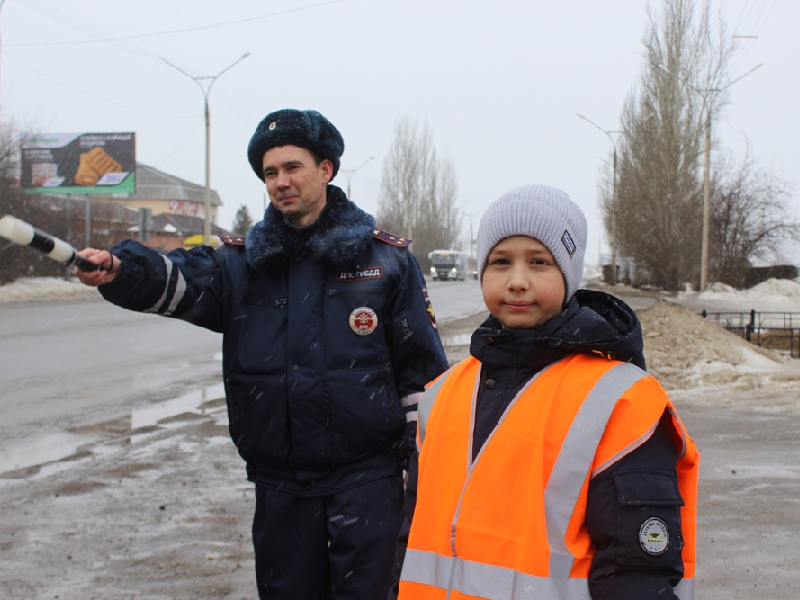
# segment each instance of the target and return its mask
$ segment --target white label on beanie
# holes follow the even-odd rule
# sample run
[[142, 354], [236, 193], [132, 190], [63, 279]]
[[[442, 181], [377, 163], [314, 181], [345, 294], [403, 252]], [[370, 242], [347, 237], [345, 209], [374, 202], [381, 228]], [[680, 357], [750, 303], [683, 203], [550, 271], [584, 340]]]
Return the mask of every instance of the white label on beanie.
[[570, 235], [568, 231], [565, 230], [564, 234], [562, 235], [561, 240], [570, 256], [573, 256], [577, 249], [577, 248]]

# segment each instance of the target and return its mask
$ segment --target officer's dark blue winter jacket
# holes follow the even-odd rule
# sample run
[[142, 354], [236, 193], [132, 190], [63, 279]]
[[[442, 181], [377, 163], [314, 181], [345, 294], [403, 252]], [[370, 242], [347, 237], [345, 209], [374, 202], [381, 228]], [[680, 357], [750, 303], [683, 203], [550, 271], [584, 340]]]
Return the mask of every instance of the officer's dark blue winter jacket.
[[223, 334], [223, 371], [232, 438], [247, 463], [249, 477], [259, 483], [304, 495], [325, 494], [398, 471], [401, 435], [412, 430], [416, 399], [426, 384], [447, 368], [423, 278], [406, 241], [374, 229], [374, 219], [351, 203], [338, 187], [328, 185], [326, 205], [316, 222], [306, 227], [296, 227], [270, 206], [245, 240], [229, 239], [219, 251], [204, 247], [161, 254], [128, 239], [110, 250], [122, 260], [122, 271], [113, 282], [99, 288], [106, 299], [125, 308], [179, 318]]

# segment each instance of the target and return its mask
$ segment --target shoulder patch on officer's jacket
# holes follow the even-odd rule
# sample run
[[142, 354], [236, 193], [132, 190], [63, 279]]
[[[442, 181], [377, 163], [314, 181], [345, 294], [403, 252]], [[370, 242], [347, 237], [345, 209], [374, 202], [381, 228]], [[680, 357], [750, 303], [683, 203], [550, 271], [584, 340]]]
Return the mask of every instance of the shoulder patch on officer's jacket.
[[387, 231], [377, 228], [373, 229], [373, 237], [388, 244], [400, 247], [408, 247], [412, 240], [405, 237], [395, 235]]
[[435, 315], [433, 307], [428, 294], [426, 286], [422, 286], [422, 291], [428, 317], [430, 323], [434, 329], [438, 329], [437, 324], [435, 319]]
[[225, 235], [221, 234], [218, 236], [224, 244], [239, 246], [244, 246], [246, 242], [246, 238], [242, 236], [230, 235]]

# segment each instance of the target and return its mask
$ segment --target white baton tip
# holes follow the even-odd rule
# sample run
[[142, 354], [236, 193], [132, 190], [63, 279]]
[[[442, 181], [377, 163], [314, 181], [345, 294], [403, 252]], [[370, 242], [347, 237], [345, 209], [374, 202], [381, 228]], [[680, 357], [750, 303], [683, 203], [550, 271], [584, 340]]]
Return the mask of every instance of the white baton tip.
[[58, 238], [53, 238], [54, 244], [54, 249], [47, 255], [52, 259], [62, 263], [66, 263], [72, 259], [76, 251], [70, 245]]
[[0, 236], [1, 236], [19, 245], [26, 246], [30, 244], [33, 239], [34, 233], [33, 227], [27, 223], [16, 218], [10, 215], [6, 215], [0, 219]]

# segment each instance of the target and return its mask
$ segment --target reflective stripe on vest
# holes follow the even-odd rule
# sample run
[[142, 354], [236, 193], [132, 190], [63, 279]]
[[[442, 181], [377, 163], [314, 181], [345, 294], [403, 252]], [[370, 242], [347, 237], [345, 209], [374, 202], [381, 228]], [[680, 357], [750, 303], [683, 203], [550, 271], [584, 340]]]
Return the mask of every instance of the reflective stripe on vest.
[[[484, 555], [477, 541], [471, 542], [471, 560], [456, 551], [457, 530], [467, 524], [459, 521], [468, 484], [475, 468], [497, 431], [493, 432], [474, 462], [455, 466], [466, 479], [460, 484], [455, 480], [446, 485], [463, 485], [453, 515], [449, 557], [443, 544], [442, 533], [421, 532], [420, 539], [430, 540], [417, 546], [412, 532], [401, 578], [401, 599], [418, 598], [460, 598], [464, 595], [495, 600], [512, 600], [534, 598], [589, 599], [586, 559], [575, 571], [576, 557], [567, 545], [568, 530], [578, 504], [585, 501], [585, 486], [588, 474], [594, 475], [626, 454], [646, 440], [654, 429], [666, 404], [673, 410], [666, 397], [654, 399], [655, 407], [649, 414], [655, 422], [642, 422], [619, 444], [604, 442], [603, 451], [597, 449], [617, 402], [626, 391], [648, 375], [631, 364], [583, 358], [577, 362], [593, 361], [597, 379], [582, 399], [575, 396], [576, 411], [567, 424], [561, 445], [544, 485], [544, 521], [550, 561], [532, 571], [540, 574], [533, 575], [508, 566], [522, 566], [537, 558], [502, 559], [495, 565], [473, 560]], [[437, 395], [454, 374], [458, 374], [450, 388], [457, 388], [461, 397], [471, 391], [473, 413], [480, 377], [480, 365], [467, 359], [438, 378], [419, 401], [419, 445], [424, 444], [428, 423]], [[571, 365], [553, 371], [543, 389], [545, 396], [554, 384], [557, 388], [563, 384], [559, 379]], [[448, 419], [458, 418], [458, 429], [466, 425], [465, 404], [469, 399], [463, 398], [456, 412], [447, 411]], [[692, 597], [692, 579], [686, 578], [676, 590], [682, 600]], [[500, 420], [501, 425], [515, 405], [539, 376], [520, 391]], [[463, 451], [465, 439], [447, 439]], [[431, 481], [434, 494], [447, 489]], [[446, 515], [430, 520], [423, 521], [428, 525], [439, 523]], [[454, 498], [452, 488], [445, 501], [449, 507]], [[471, 446], [473, 424], [470, 419], [469, 441], [465, 444]], [[569, 537], [573, 546], [576, 542], [574, 528]], [[474, 516], [475, 496], [470, 505]], [[468, 539], [481, 540], [472, 533]], [[694, 569], [692, 548], [691, 575]], [[646, 387], [658, 384], [646, 381]], [[420, 495], [430, 493], [421, 488]], [[498, 460], [496, 450], [492, 461]], [[500, 553], [515, 552], [501, 549]]]
[[619, 397], [636, 382], [648, 374], [630, 363], [618, 363], [600, 379], [587, 396], [572, 424], [557, 459], [550, 478], [545, 489], [545, 500], [548, 540], [551, 548], [550, 573], [553, 578], [568, 578], [575, 558], [566, 547], [564, 540], [571, 516], [587, 474], [591, 468], [599, 441]]
[[[557, 579], [536, 577], [513, 570], [439, 555], [433, 552], [417, 551], [410, 551], [406, 555], [403, 571], [404, 580], [446, 590], [450, 589], [466, 595], [491, 600], [543, 600], [554, 598], [576, 600], [591, 600], [586, 579], [578, 578]], [[693, 600], [694, 579], [683, 579], [674, 589], [674, 593], [682, 600]], [[414, 580], [406, 578], [406, 565], [416, 576]]]
[[447, 379], [453, 373], [454, 367], [451, 367], [432, 382], [418, 400], [418, 429], [417, 433], [418, 439], [418, 451], [424, 442], [428, 419], [436, 397]]
[[445, 590], [451, 590], [469, 596], [491, 600], [540, 600], [554, 598], [576, 600], [591, 600], [586, 579], [576, 578], [560, 579], [537, 577], [506, 568], [461, 559], [457, 557], [447, 557], [431, 552], [408, 550], [404, 561], [403, 572], [403, 580]]

